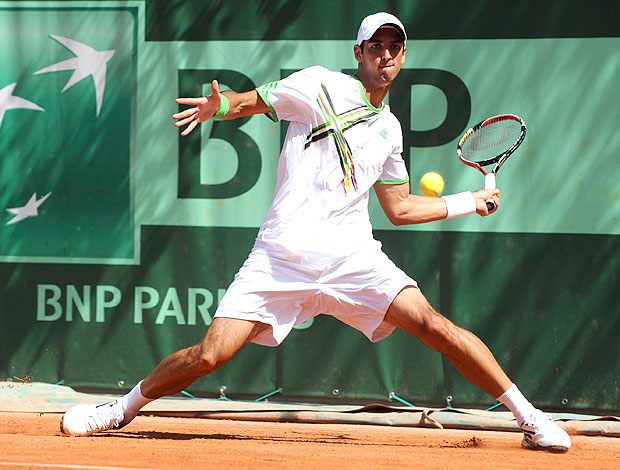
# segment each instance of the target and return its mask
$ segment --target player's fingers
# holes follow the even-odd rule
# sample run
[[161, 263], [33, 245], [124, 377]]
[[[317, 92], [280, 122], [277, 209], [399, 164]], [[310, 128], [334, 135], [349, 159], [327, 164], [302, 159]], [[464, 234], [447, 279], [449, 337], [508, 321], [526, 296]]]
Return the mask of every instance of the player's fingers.
[[197, 121], [192, 121], [187, 127], [181, 134], [182, 136], [186, 136], [187, 135], [196, 127], [197, 123]]
[[203, 96], [199, 98], [179, 98], [175, 99], [176, 104], [181, 104], [197, 106], [199, 104], [204, 101], [204, 100]]
[[219, 85], [217, 80], [213, 80], [212, 83], [212, 95], [215, 96], [219, 96]]
[[497, 189], [484, 189], [485, 190], [481, 190], [480, 194], [486, 199], [489, 199], [495, 196], [499, 196], [501, 190]]
[[198, 112], [198, 108], [194, 107], [196, 108], [190, 108], [179, 112], [174, 114], [172, 117], [174, 119], [182, 119], [193, 116]]
[[174, 123], [175, 127], [182, 127], [189, 123], [193, 121], [195, 121], [195, 116], [191, 116], [184, 119], [182, 119]]
[[499, 191], [498, 189], [495, 189], [491, 190], [485, 190], [485, 200], [489, 200], [489, 199], [493, 200], [496, 204], [499, 200]]

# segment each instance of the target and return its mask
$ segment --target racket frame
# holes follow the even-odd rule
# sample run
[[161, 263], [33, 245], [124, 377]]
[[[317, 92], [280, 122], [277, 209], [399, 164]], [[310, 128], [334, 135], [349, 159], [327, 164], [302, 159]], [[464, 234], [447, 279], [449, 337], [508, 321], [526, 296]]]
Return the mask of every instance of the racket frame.
[[[466, 132], [457, 144], [457, 154], [460, 160], [465, 164], [480, 171], [485, 177], [485, 189], [496, 189], [496, 180], [495, 176], [503, 164], [512, 153], [520, 146], [524, 139], [526, 134], [526, 125], [522, 118], [513, 114], [502, 114], [487, 118], [470, 128]], [[493, 123], [506, 120], [511, 120], [519, 122], [521, 126], [521, 131], [517, 140], [505, 151], [499, 154], [494, 157], [479, 161], [474, 161], [464, 158], [462, 154], [462, 147], [467, 140], [477, 131], [482, 128]], [[495, 210], [495, 205], [491, 199], [486, 201], [489, 211]], [[487, 172], [484, 168], [484, 166], [495, 164], [491, 172]]]

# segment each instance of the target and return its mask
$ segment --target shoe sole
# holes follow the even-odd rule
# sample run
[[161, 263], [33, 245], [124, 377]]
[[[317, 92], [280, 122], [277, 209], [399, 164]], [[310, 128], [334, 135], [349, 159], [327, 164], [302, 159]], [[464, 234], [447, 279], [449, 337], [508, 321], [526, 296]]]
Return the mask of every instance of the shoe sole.
[[546, 451], [554, 453], [563, 453], [568, 452], [569, 448], [565, 446], [560, 445], [548, 446], [542, 446], [535, 444], [528, 440], [524, 438], [522, 441], [522, 447], [533, 450], [540, 451]]

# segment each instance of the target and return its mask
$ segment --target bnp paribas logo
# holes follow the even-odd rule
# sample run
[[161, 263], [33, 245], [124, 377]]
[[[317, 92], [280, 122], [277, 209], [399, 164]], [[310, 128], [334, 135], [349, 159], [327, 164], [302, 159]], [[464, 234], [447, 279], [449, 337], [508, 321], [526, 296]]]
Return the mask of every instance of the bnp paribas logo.
[[134, 258], [134, 233], [130, 175], [136, 81], [137, 12], [129, 7], [110, 7], [101, 2], [54, 7], [52, 2], [38, 7], [36, 3], [23, 4], [0, 2], [0, 188], [0, 262], [52, 259], [70, 262], [120, 262]]

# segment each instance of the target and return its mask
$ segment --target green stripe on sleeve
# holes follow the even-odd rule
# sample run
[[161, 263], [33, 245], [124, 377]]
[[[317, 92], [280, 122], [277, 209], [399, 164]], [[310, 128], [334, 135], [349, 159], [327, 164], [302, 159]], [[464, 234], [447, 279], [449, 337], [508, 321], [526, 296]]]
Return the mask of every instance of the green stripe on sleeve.
[[269, 88], [264, 85], [255, 89], [261, 98], [268, 107], [271, 113], [266, 113], [265, 115], [274, 122], [278, 122], [279, 120], [276, 112], [271, 103], [267, 97], [267, 93]]
[[406, 179], [396, 180], [379, 180], [375, 182], [375, 184], [390, 185], [395, 185], [402, 184], [406, 183], [410, 181], [408, 175]]

